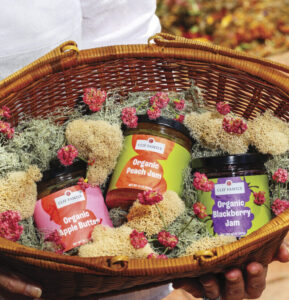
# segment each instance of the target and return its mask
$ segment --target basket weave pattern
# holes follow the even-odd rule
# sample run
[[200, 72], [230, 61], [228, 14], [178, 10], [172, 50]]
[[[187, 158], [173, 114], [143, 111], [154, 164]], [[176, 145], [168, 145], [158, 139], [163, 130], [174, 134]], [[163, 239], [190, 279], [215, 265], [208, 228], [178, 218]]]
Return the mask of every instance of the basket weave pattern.
[[[248, 119], [254, 118], [257, 113], [269, 109], [282, 119], [289, 121], [289, 68], [283, 65], [236, 52], [231, 50], [164, 34], [153, 37], [155, 44], [105, 47], [78, 52], [74, 42], [67, 42], [30, 65], [0, 82], [0, 106], [7, 105], [11, 110], [13, 117], [12, 122], [13, 126], [27, 114], [34, 116], [43, 116], [59, 107], [73, 107], [83, 93], [83, 88], [94, 87], [105, 89], [119, 89], [125, 96], [128, 92], [145, 91], [162, 91], [173, 90], [178, 91], [190, 88], [192, 78], [197, 85], [205, 90], [204, 97], [210, 106], [220, 101], [228, 101], [235, 113]], [[69, 297], [118, 291], [160, 282], [166, 282], [176, 278], [196, 276], [210, 272], [218, 273], [230, 266], [242, 266], [252, 260], [267, 264], [271, 261], [289, 228], [289, 211], [275, 218], [261, 229], [234, 243], [213, 249], [214, 257], [194, 256], [164, 260], [133, 259], [127, 260], [108, 257], [89, 258], [71, 257], [31, 249], [0, 238], [0, 263], [11, 265], [38, 281], [44, 288], [44, 297], [65, 299]]]

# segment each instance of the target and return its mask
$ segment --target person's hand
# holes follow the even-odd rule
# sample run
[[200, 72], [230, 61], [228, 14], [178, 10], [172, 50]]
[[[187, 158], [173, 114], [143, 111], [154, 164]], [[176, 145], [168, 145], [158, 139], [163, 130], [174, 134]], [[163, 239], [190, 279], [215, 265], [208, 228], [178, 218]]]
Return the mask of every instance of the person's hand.
[[[41, 288], [36, 284], [25, 278], [21, 275], [13, 272], [1, 266], [0, 269], [0, 288], [3, 292], [0, 291], [0, 295], [5, 293], [5, 299], [16, 299], [16, 298], [15, 294], [19, 294], [33, 298], [40, 299], [42, 292]], [[10, 293], [11, 294], [11, 298], [9, 298]], [[14, 294], [14, 298], [13, 297]]]
[[[214, 274], [207, 275], [197, 278], [190, 279], [188, 278], [176, 280], [173, 284], [174, 288], [182, 288], [197, 298], [206, 297], [210, 299], [216, 299], [220, 296], [222, 300], [240, 300], [245, 298], [252, 299], [256, 299], [260, 297], [266, 285], [267, 266], [263, 266], [255, 261], [247, 265], [244, 272], [237, 268], [233, 268], [220, 275], [212, 275]], [[289, 253], [284, 241], [279, 249], [275, 259], [281, 262], [288, 262], [289, 258]]]

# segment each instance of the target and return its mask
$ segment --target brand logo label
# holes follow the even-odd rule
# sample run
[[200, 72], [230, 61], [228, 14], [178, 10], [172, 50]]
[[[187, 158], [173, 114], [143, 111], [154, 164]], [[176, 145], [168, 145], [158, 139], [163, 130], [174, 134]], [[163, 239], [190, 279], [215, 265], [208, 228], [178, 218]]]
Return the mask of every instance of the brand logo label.
[[58, 209], [75, 203], [80, 202], [85, 200], [85, 196], [82, 190], [74, 191], [66, 190], [64, 194], [64, 195], [57, 197], [54, 199], [57, 207]]
[[215, 195], [219, 195], [218, 196], [222, 195], [241, 194], [245, 193], [245, 189], [244, 182], [232, 182], [231, 180], [227, 180], [224, 184], [215, 184]]
[[157, 142], [152, 138], [147, 139], [149, 140], [137, 140], [135, 148], [135, 150], [142, 150], [149, 151], [161, 154], [164, 154], [165, 148], [166, 145], [162, 143]]

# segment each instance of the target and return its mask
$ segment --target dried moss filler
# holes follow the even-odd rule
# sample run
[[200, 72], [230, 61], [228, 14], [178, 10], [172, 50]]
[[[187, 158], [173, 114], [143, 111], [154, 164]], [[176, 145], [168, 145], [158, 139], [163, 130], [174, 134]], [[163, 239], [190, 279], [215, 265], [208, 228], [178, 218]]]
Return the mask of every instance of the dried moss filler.
[[85, 177], [86, 171], [86, 164], [81, 161], [77, 161], [70, 166], [66, 167], [57, 164], [48, 171], [44, 172], [43, 179], [38, 185], [38, 196], [39, 200], [37, 201], [34, 213], [34, 217], [37, 228], [47, 236], [56, 229], [62, 238], [62, 242], [64, 246], [64, 251], [67, 251], [78, 246], [86, 243], [90, 240], [91, 234], [95, 226], [101, 223], [113, 227], [107, 211], [101, 191], [99, 187], [89, 187], [83, 190], [77, 183], [80, 177]]
[[209, 179], [214, 182], [214, 188], [209, 192], [198, 191], [198, 198], [206, 207], [206, 212], [208, 216], [204, 219], [211, 234], [226, 235], [232, 235], [238, 237], [244, 236], [258, 229], [271, 220], [271, 215], [269, 195], [268, 178], [266, 173], [264, 164], [267, 160], [269, 156], [255, 153], [248, 153], [248, 154], [214, 157], [209, 157], [193, 159], [192, 164], [193, 171], [206, 174]]
[[184, 125], [174, 120], [160, 117], [155, 120], [151, 120], [146, 116], [138, 116], [138, 123], [137, 128], [128, 128], [124, 133], [125, 137], [123, 150], [119, 158], [111, 180], [106, 198], [106, 202], [109, 207], [128, 207], [137, 199], [137, 195], [140, 191], [147, 190], [157, 190], [162, 193], [168, 190], [172, 190], [179, 194], [182, 192], [183, 170], [188, 166], [191, 157], [190, 152], [192, 146], [192, 142], [188, 131]]

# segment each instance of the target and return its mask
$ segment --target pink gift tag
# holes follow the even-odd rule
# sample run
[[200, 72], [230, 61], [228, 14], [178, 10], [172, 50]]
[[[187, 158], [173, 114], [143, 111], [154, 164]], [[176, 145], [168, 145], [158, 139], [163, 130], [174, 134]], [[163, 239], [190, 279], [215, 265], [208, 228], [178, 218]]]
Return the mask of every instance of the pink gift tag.
[[37, 201], [34, 213], [34, 217], [37, 228], [43, 232], [47, 236], [53, 231], [57, 229], [59, 233], [62, 237], [62, 241], [65, 246], [65, 251], [86, 243], [89, 241], [94, 227], [99, 224], [107, 225], [113, 228], [106, 205], [105, 205], [102, 193], [99, 187], [90, 187], [83, 191], [78, 184], [61, 190], [44, 197]]

